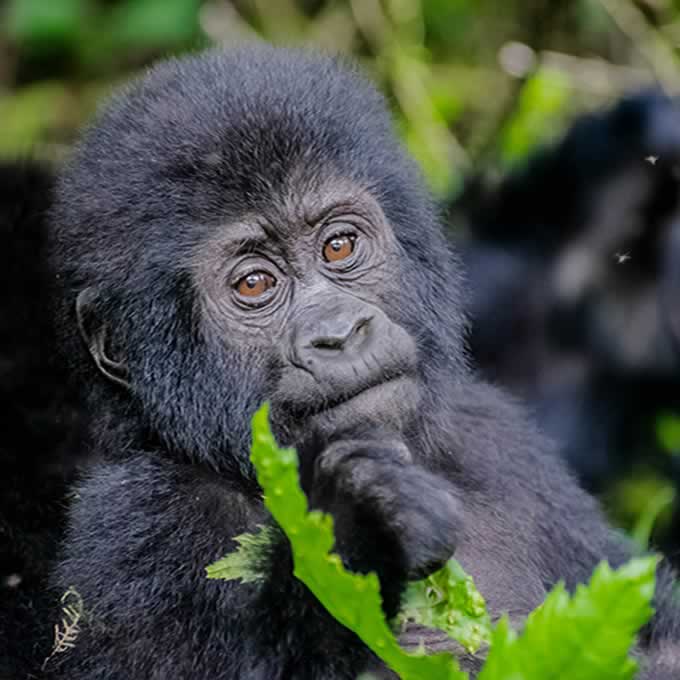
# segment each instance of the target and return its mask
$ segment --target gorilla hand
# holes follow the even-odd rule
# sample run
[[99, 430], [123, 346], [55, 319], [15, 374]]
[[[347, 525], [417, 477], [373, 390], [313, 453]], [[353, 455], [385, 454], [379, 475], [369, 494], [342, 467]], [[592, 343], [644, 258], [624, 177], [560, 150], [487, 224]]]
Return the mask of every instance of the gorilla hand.
[[380, 579], [385, 612], [390, 616], [396, 614], [402, 589], [407, 580], [422, 578], [441, 567], [453, 554], [461, 527], [462, 509], [453, 485], [412, 462], [411, 452], [400, 441], [346, 440], [331, 444], [316, 458], [311, 496], [312, 506], [332, 514], [335, 523], [336, 549], [349, 569], [361, 572], [376, 571]]

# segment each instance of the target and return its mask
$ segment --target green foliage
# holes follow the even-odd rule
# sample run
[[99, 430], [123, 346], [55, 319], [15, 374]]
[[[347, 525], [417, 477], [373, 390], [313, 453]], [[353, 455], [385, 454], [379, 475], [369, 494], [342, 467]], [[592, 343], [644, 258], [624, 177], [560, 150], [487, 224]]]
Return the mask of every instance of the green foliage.
[[[83, 84], [96, 82], [104, 92], [155, 58], [217, 42], [228, 44], [258, 36], [275, 43], [310, 45], [354, 55], [373, 73], [388, 97], [404, 142], [419, 162], [436, 197], [449, 200], [461, 189], [464, 176], [471, 170], [521, 160], [532, 147], [563, 130], [569, 112], [601, 103], [621, 89], [621, 45], [616, 25], [599, 3], [580, 1], [570, 11], [552, 10], [544, 3], [499, 2], [495, 0], [276, 0], [72, 0], [8, 0], [5, 11], [0, 10], [0, 46], [9, 47], [7, 64], [0, 74], [8, 107], [23, 106], [21, 88], [36, 81], [57, 79], [69, 94], [69, 114], [65, 126], [26, 126], [23, 130], [32, 147], [68, 141], [91, 112]], [[516, 73], [510, 74], [499, 55], [510, 36], [535, 54], [537, 71], [522, 87]], [[555, 45], [545, 45], [555, 54], [565, 53], [567, 60], [550, 60], [549, 69], [537, 42], [548, 42], [547, 35]], [[582, 56], [596, 54], [602, 76], [593, 73]], [[29, 117], [51, 112], [50, 107], [35, 106]], [[660, 25], [674, 25], [673, 16], [665, 16]]]
[[680, 455], [680, 416], [670, 413], [662, 413], [657, 417], [656, 428], [656, 432], [659, 443], [663, 450], [672, 455]]
[[141, 53], [173, 49], [194, 44], [200, 35], [199, 20], [200, 0], [129, 0], [108, 4], [92, 0], [11, 0], [7, 13], [7, 35], [19, 46], [34, 55], [60, 53], [69, 55], [86, 70], [93, 67], [100, 69], [134, 51]]
[[605, 497], [609, 511], [616, 524], [624, 528], [636, 542], [640, 550], [646, 550], [649, 546], [650, 535], [654, 532], [663, 532], [669, 525], [672, 518], [672, 505], [675, 495], [675, 491], [672, 481], [649, 466], [637, 466], [627, 475], [610, 484]]
[[8, 8], [7, 20], [8, 32], [14, 39], [27, 45], [30, 49], [41, 50], [60, 45], [66, 46], [75, 42], [78, 38], [81, 26], [81, 21], [87, 9], [87, 0], [12, 0]]
[[111, 18], [116, 29], [110, 32], [120, 47], [124, 48], [144, 46], [148, 47], [167, 46], [187, 44], [195, 37], [198, 31], [198, 10], [200, 6], [200, 0], [128, 0], [115, 9]]
[[540, 69], [527, 81], [522, 90], [517, 108], [506, 126], [502, 139], [502, 158], [509, 165], [525, 158], [534, 147], [549, 140], [555, 129], [555, 118], [565, 109], [570, 93], [569, 83], [561, 73], [547, 68]]
[[491, 624], [484, 599], [475, 587], [472, 578], [467, 575], [456, 560], [451, 559], [445, 568], [433, 574], [421, 581], [410, 583], [406, 591], [402, 605], [402, 609], [396, 621], [402, 625], [410, 621], [427, 627], [443, 630], [448, 636], [457, 641], [470, 653], [475, 653], [484, 645], [489, 643], [491, 634]]
[[11, 100], [0, 97], [0, 120], [2, 124], [0, 128], [0, 153], [4, 156], [11, 156], [28, 152], [36, 137], [45, 133], [55, 121], [55, 117], [64, 105], [67, 95], [64, 86], [58, 83], [42, 83], [31, 87], [25, 88]]
[[244, 583], [263, 581], [266, 576], [266, 561], [268, 550], [274, 539], [276, 533], [272, 527], [261, 526], [257, 533], [246, 533], [236, 536], [234, 540], [238, 545], [238, 549], [206, 568], [208, 578], [226, 580], [240, 580]]
[[317, 511], [308, 511], [307, 500], [299, 484], [297, 455], [295, 450], [278, 448], [268, 425], [268, 405], [264, 405], [253, 417], [253, 440], [251, 459], [256, 468], [259, 482], [265, 493], [265, 505], [290, 541], [294, 565], [294, 573], [335, 618], [353, 631], [381, 658], [405, 680], [420, 680], [425, 677], [434, 680], [461, 680], [465, 677], [449, 654], [439, 654], [428, 657], [409, 655], [400, 648], [383, 614], [377, 576], [373, 573], [362, 575], [348, 572], [337, 555], [331, 552], [334, 542], [332, 517]]
[[[445, 569], [410, 587], [396, 624], [412, 621], [443, 629], [472, 653], [490, 640], [489, 654], [478, 680], [628, 680], [634, 676], [637, 664], [628, 656], [638, 630], [651, 617], [657, 557], [636, 558], [616, 571], [604, 563], [597, 567], [588, 586], [580, 585], [571, 597], [559, 583], [541, 606], [529, 616], [520, 635], [514, 632], [504, 617], [492, 630], [482, 597], [468, 576], [453, 559]], [[447, 653], [431, 655], [405, 653], [399, 646], [381, 608], [378, 579], [374, 573], [363, 575], [349, 573], [331, 550], [334, 542], [332, 517], [309, 509], [299, 482], [297, 452], [278, 448], [268, 424], [268, 404], [254, 414], [251, 458], [265, 494], [265, 505], [290, 541], [296, 575], [336, 619], [354, 632], [404, 680], [467, 680], [454, 658]], [[258, 535], [238, 538], [238, 552], [208, 567], [209, 578], [256, 580], [264, 578], [261, 557], [273, 534], [261, 531]]]
[[588, 586], [580, 585], [571, 598], [561, 584], [554, 588], [541, 606], [528, 617], [522, 634], [517, 638], [506, 623], [500, 624], [495, 628], [487, 661], [477, 680], [544, 680], [548, 678], [563, 680], [622, 680], [634, 677], [637, 666], [628, 654], [636, 639], [636, 633], [652, 616], [651, 602], [654, 592], [657, 557], [637, 558], [615, 571], [603, 563], [596, 569]]
[[668, 484], [663, 486], [655, 493], [648, 500], [645, 508], [637, 519], [631, 533], [631, 537], [641, 552], [650, 549], [651, 538], [654, 528], [661, 519], [665, 519], [666, 523], [669, 523], [671, 509], [675, 500], [676, 494], [675, 490], [672, 485]]

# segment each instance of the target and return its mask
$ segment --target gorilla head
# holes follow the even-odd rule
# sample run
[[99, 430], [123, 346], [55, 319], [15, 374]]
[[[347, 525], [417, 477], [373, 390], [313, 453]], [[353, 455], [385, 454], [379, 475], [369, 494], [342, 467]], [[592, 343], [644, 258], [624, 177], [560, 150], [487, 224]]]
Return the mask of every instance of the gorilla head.
[[[451, 301], [458, 299], [459, 275], [417, 171], [396, 143], [383, 100], [370, 85], [335, 61], [298, 52], [251, 47], [159, 65], [107, 108], [80, 144], [60, 182], [55, 213], [58, 275], [65, 291], [64, 325], [70, 332], [69, 352], [89, 381], [94, 364], [109, 381], [99, 380], [93, 394], [96, 404], [127, 409], [133, 403], [138, 435], [158, 437], [166, 447], [221, 466], [249, 442], [249, 416], [264, 398], [272, 399], [272, 417], [280, 438], [295, 439], [303, 422], [328, 434], [355, 425], [378, 423], [403, 430], [418, 402], [419, 384], [454, 377], [463, 367], [460, 348], [462, 320]], [[78, 326], [94, 360], [83, 361], [81, 341], [73, 332]], [[417, 361], [422, 356], [437, 357], [436, 365]]]
[[[278, 439], [298, 445], [309, 505], [333, 515], [337, 553], [350, 570], [377, 572], [386, 616], [396, 615], [407, 580], [430, 573], [453, 554], [474, 576], [494, 615], [524, 616], [543, 600], [547, 587], [562, 578], [569, 588], [586, 579], [602, 556], [618, 565], [628, 553], [609, 533], [593, 502], [575, 486], [540, 436], [505, 399], [467, 370], [462, 342], [458, 264], [447, 245], [420, 177], [395, 140], [383, 100], [367, 82], [329, 58], [263, 46], [199, 56], [160, 65], [111, 104], [84, 138], [58, 183], [51, 253], [59, 286], [61, 343], [85, 387], [103, 455], [78, 487], [53, 584], [60, 593], [73, 584], [88, 613], [76, 646], [54, 662], [68, 680], [150, 677], [348, 680], [376, 666], [376, 660], [356, 636], [333, 619], [295, 577], [289, 545], [276, 529], [265, 578], [258, 584], [208, 581], [204, 567], [235, 547], [235, 536], [271, 521], [248, 464], [249, 420], [259, 403], [269, 398]], [[665, 631], [677, 620], [660, 606]]]

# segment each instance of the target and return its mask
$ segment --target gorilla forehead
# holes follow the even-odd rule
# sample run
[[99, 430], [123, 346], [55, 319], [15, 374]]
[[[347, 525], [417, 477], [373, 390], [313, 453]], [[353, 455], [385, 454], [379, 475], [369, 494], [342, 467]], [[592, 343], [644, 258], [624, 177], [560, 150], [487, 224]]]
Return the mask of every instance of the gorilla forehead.
[[103, 110], [75, 150], [58, 183], [53, 214], [52, 257], [63, 289], [74, 292], [92, 284], [115, 292], [123, 308], [136, 309], [140, 319], [178, 297], [178, 282], [186, 282], [198, 247], [227, 224], [289, 198], [291, 188], [308, 194], [338, 177], [372, 195], [390, 224], [405, 258], [401, 263], [411, 285], [404, 285], [400, 311], [419, 309], [418, 325], [425, 340], [447, 355], [457, 356], [463, 322], [460, 312], [460, 270], [439, 226], [433, 204], [416, 164], [398, 144], [383, 97], [353, 68], [334, 58], [311, 52], [253, 45], [236, 49], [216, 50], [159, 64], [117, 96]]
[[[345, 177], [374, 193], [390, 221], [410, 225], [432, 213], [416, 169], [395, 140], [382, 96], [362, 77], [336, 59], [304, 51], [277, 49], [261, 45], [223, 51], [215, 50], [202, 55], [163, 63], [124, 91], [106, 107], [75, 152], [58, 188], [58, 223], [68, 224], [76, 251], [86, 248], [92, 276], [112, 275], [126, 263], [139, 262], [139, 250], [151, 241], [157, 246], [152, 257], [163, 257], [162, 242], [169, 242], [176, 253], [203, 237], [201, 231], [247, 212], [260, 210], [289, 184], [292, 172], [300, 184], [309, 187], [330, 176]], [[97, 253], [107, 253], [106, 261], [97, 259]]]

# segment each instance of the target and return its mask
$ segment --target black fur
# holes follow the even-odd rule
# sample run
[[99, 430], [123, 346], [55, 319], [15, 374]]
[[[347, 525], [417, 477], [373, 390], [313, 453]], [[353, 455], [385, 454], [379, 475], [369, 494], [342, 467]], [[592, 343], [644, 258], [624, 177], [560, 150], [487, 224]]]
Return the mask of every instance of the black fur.
[[[379, 570], [387, 614], [393, 613], [408, 576], [432, 569], [452, 551], [474, 577], [495, 616], [506, 611], [517, 621], [538, 605], [554, 582], [563, 578], [570, 589], [587, 578], [600, 558], [620, 565], [629, 552], [610, 532], [593, 501], [573, 482], [543, 439], [503, 395], [477, 380], [464, 361], [461, 268], [447, 245], [417, 169], [396, 143], [382, 98], [360, 76], [326, 58], [293, 51], [256, 47], [203, 55], [160, 65], [111, 104], [85, 136], [59, 181], [51, 256], [63, 302], [59, 315], [62, 347], [86, 393], [96, 447], [102, 458], [79, 486], [53, 587], [57, 594], [74, 585], [84, 601], [83, 627], [72, 649], [49, 660], [48, 672], [70, 680], [140, 678], [353, 678], [378, 663], [353, 635], [336, 623], [293, 576], [285, 540], [273, 550], [270, 579], [260, 586], [206, 580], [204, 566], [234, 548], [233, 537], [268, 520], [248, 460], [249, 419], [259, 402], [275, 394], [277, 347], [263, 349], [236, 336], [217, 337], [201, 312], [200, 291], [192, 272], [197, 251], [216, 230], [248, 214], [270, 215], [292, 187], [308, 193], [331, 178], [352, 182], [376, 198], [395, 234], [399, 252], [380, 303], [385, 314], [416, 340], [421, 403], [401, 432], [371, 432], [331, 443], [299, 442], [293, 436], [301, 424], [274, 417], [277, 434], [284, 443], [299, 444], [307, 489], [315, 505], [335, 513], [341, 557], [353, 568]], [[129, 367], [129, 391], [99, 375], [78, 334], [74, 298], [87, 286], [97, 291], [97, 314], [109, 322], [106, 352]], [[657, 618], [642, 640], [650, 661], [644, 678], [671, 679], [680, 669], [678, 615], [670, 603], [668, 570], [662, 566]]]
[[82, 416], [61, 364], [54, 361], [55, 333], [46, 292], [49, 288], [46, 267], [46, 213], [53, 181], [53, 171], [48, 165], [28, 160], [0, 163], [0, 309], [0, 400], [4, 435], [0, 444], [0, 665], [0, 677], [22, 677], [35, 662], [36, 656], [49, 648], [50, 632], [46, 626], [36, 640], [35, 614], [40, 612], [50, 562], [64, 527], [69, 482], [73, 480], [79, 458]]

